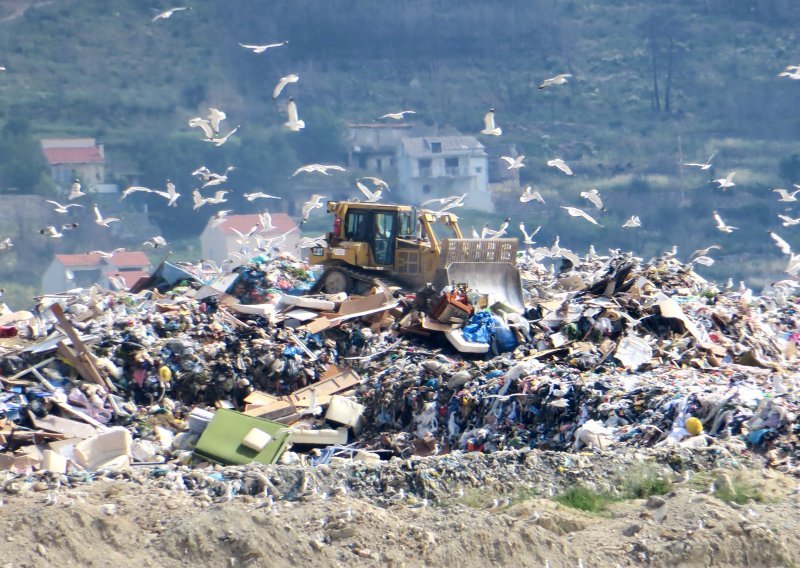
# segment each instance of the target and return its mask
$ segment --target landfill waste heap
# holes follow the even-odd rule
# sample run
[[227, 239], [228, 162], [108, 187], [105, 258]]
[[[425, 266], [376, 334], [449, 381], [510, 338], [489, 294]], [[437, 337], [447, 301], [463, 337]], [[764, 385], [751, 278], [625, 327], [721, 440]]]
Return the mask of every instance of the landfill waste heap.
[[458, 282], [437, 294], [409, 294], [377, 287], [360, 296], [303, 295], [315, 281], [308, 264], [286, 253], [255, 257], [227, 274], [163, 263], [151, 277], [126, 292], [94, 287], [41, 297], [36, 310], [0, 314], [0, 469], [20, 473], [41, 471], [58, 474], [170, 465], [193, 468], [298, 462], [318, 467], [337, 455], [375, 464], [393, 458], [517, 450], [603, 452], [639, 448], [704, 450], [718, 456], [759, 455], [770, 466], [793, 470], [796, 455], [798, 284], [795, 280], [776, 281], [759, 297], [746, 290], [720, 289], [668, 254], [646, 262], [629, 254], [588, 255], [554, 273], [523, 252], [519, 257], [526, 307], [523, 312]]

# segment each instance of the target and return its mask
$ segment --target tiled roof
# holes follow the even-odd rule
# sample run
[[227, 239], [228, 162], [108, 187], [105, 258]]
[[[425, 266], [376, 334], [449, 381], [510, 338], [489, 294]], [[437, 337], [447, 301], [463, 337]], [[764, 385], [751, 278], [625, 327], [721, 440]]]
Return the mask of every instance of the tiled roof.
[[475, 151], [483, 155], [484, 146], [473, 136], [425, 136], [423, 137], [408, 137], [401, 140], [403, 147], [405, 153], [411, 155], [427, 155], [432, 154], [431, 149], [431, 143], [441, 143], [441, 153], [461, 153], [465, 151]]
[[[127, 251], [123, 252], [119, 252], [105, 262], [116, 267], [146, 267], [150, 265], [149, 259], [143, 251]], [[54, 257], [66, 267], [99, 267], [104, 259], [100, 255], [94, 254], [58, 254]]]
[[96, 147], [80, 148], [44, 148], [43, 152], [50, 165], [74, 163], [74, 164], [89, 163], [100, 163], [104, 162], [104, 158], [99, 148]]
[[[230, 215], [226, 217], [226, 221], [219, 225], [226, 233], [233, 233], [233, 229], [237, 230], [241, 233], [247, 233], [255, 224], [259, 222], [259, 217], [256, 213], [249, 215]], [[270, 233], [284, 233], [294, 228], [296, 224], [286, 213], [271, 213], [272, 224], [277, 228]]]
[[125, 285], [129, 288], [138, 281], [141, 277], [147, 277], [151, 274], [146, 271], [125, 271], [121, 272], [108, 273], [109, 278], [116, 276], [120, 277], [124, 281]]

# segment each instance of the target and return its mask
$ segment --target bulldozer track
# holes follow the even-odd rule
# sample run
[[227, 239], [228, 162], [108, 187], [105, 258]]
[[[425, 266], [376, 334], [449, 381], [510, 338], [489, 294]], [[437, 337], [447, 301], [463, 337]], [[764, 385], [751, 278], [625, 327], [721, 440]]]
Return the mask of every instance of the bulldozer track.
[[402, 283], [381, 273], [364, 269], [360, 269], [347, 265], [336, 265], [327, 267], [310, 290], [310, 293], [319, 293], [324, 283], [324, 276], [328, 271], [333, 269], [338, 270], [348, 275], [352, 280], [365, 283], [371, 286], [380, 287], [390, 291], [408, 289]]

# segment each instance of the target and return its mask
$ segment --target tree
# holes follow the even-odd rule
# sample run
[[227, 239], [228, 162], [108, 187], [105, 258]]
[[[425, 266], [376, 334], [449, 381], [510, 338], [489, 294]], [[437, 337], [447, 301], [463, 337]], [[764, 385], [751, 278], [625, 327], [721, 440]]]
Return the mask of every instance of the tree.
[[32, 135], [29, 122], [23, 117], [13, 117], [7, 121], [0, 132], [0, 187], [4, 189], [13, 188], [22, 193], [30, 193], [49, 194], [53, 192], [54, 184], [49, 180], [47, 165], [39, 143]]

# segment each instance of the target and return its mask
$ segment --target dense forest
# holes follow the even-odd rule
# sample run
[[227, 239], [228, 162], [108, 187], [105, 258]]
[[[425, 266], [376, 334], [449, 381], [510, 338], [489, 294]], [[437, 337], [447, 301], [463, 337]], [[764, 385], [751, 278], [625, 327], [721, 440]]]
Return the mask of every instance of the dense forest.
[[[509, 214], [531, 227], [542, 223], [541, 244], [548, 244], [558, 234], [562, 244], [583, 252], [591, 241], [599, 251], [618, 247], [648, 258], [677, 244], [682, 257], [712, 242], [723, 244], [715, 266], [698, 270], [712, 277], [748, 278], [755, 286], [780, 276], [786, 261], [765, 233], [772, 228], [794, 245], [796, 227], [782, 228], [776, 214], [798, 215], [771, 190], [800, 183], [799, 114], [800, 82], [777, 76], [788, 65], [800, 64], [794, 0], [547, 0], [358, 2], [354, 0], [194, 1], [168, 19], [151, 20], [164, 7], [120, 0], [6, 1], [0, 9], [0, 120], [0, 192], [54, 194], [37, 141], [42, 136], [92, 136], [104, 144], [121, 186], [133, 181], [161, 188], [168, 177], [190, 194], [192, 171], [202, 164], [217, 170], [236, 165], [231, 189], [286, 194], [292, 190], [291, 171], [303, 162], [343, 162], [346, 152], [344, 124], [349, 121], [367, 122], [402, 107], [416, 110], [415, 122], [449, 126], [477, 135], [487, 108], [494, 106], [504, 139], [527, 157], [520, 183], [540, 190], [548, 206], [522, 208], [513, 198], [500, 202], [497, 220]], [[230, 127], [241, 125], [236, 137], [219, 149], [201, 141], [186, 121], [213, 106], [226, 110]], [[174, 210], [152, 207], [151, 214], [169, 239], [195, 236], [207, 220], [193, 212], [190, 198]], [[270, 96], [278, 77], [296, 72], [302, 79], [289, 87], [308, 127], [296, 135], [286, 135], [284, 105]], [[595, 213], [603, 228], [566, 216], [559, 205], [590, 207], [578, 194], [595, 187], [603, 196], [607, 210]], [[17, 276], [19, 251], [0, 260], [0, 277], [25, 279], [35, 289], [35, 273]], [[288, 45], [256, 55], [238, 44], [288, 41]], [[715, 209], [739, 229], [730, 235], [717, 232], [711, 213]], [[570, 164], [576, 175], [570, 179], [544, 164], [557, 155]], [[537, 89], [543, 78], [570, 72], [571, 80], [557, 88]], [[723, 192], [709, 182], [734, 170], [736, 186]], [[619, 228], [632, 213], [641, 216], [642, 227], [633, 231]], [[681, 167], [680, 162], [702, 162], [713, 154], [712, 169]], [[52, 254], [54, 244], [30, 246], [28, 254]], [[147, 201], [147, 196], [131, 199], [131, 208]]]

